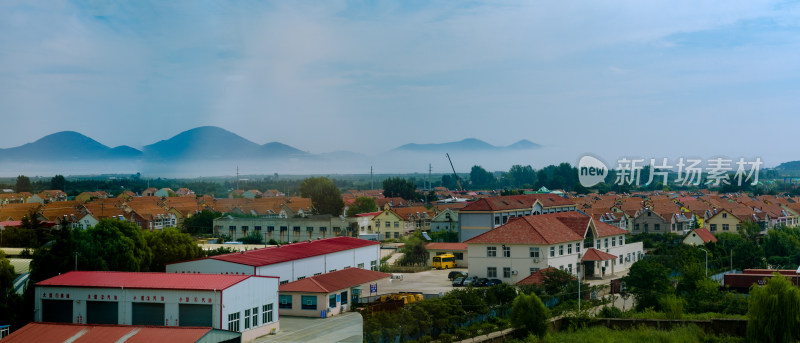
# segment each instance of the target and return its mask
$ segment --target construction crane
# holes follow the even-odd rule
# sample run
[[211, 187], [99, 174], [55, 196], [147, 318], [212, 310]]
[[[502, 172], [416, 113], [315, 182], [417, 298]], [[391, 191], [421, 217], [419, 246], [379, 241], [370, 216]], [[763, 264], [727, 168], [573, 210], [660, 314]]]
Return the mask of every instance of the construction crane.
[[460, 192], [463, 192], [463, 189], [460, 183], [459, 177], [458, 176], [455, 170], [451, 159], [448, 152], [446, 155], [453, 171], [454, 176], [458, 186]]

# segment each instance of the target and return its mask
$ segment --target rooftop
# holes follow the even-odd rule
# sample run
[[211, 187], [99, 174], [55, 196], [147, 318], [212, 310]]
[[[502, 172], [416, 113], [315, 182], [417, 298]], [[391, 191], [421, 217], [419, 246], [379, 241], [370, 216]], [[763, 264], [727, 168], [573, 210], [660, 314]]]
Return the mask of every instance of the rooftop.
[[114, 288], [161, 289], [200, 290], [220, 290], [225, 289], [253, 276], [249, 275], [194, 274], [160, 273], [121, 272], [103, 271], [72, 271], [37, 283], [36, 286], [60, 286], [83, 287]]
[[366, 283], [390, 277], [390, 274], [359, 268], [348, 268], [337, 271], [323, 274], [302, 279], [279, 286], [279, 292], [296, 292], [319, 293], [329, 293]]
[[[25, 342], [106, 342], [149, 343], [158, 341], [176, 343], [199, 341], [212, 330], [222, 332], [211, 328], [195, 327], [163, 327], [115, 325], [70, 324], [62, 323], [30, 323], [2, 339], [4, 343]], [[233, 337], [238, 337], [239, 333], [225, 332]]]

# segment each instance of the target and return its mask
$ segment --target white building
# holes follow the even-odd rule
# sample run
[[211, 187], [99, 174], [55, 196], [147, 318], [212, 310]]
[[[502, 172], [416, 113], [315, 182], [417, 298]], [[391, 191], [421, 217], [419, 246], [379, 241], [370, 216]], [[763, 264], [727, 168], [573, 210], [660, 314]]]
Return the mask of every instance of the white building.
[[278, 330], [278, 279], [274, 277], [261, 277], [249, 275], [224, 275], [149, 273], [73, 271], [36, 283], [35, 322], [46, 322], [86, 324], [103, 324], [210, 327], [242, 333], [242, 341], [246, 342]]
[[331, 238], [276, 246], [260, 249], [214, 256], [207, 258], [174, 263], [166, 266], [167, 273], [195, 273], [276, 276], [280, 278], [281, 284], [316, 275], [352, 267], [373, 270], [377, 270], [380, 257], [380, 243], [351, 237], [335, 237]]
[[391, 275], [377, 271], [366, 270], [357, 268], [348, 268], [342, 270], [302, 279], [279, 286], [280, 298], [279, 310], [281, 315], [323, 318], [331, 317], [351, 309], [353, 305], [357, 304], [362, 296], [377, 295], [379, 291], [389, 284]]
[[582, 213], [572, 211], [511, 218], [505, 224], [466, 241], [468, 248], [467, 256], [469, 265], [469, 274], [480, 277], [495, 278], [514, 284], [540, 269], [555, 267], [577, 275], [578, 266], [582, 265], [583, 275], [600, 277], [626, 270], [643, 255], [642, 242], [626, 244], [625, 237], [627, 231], [611, 225], [597, 221]]

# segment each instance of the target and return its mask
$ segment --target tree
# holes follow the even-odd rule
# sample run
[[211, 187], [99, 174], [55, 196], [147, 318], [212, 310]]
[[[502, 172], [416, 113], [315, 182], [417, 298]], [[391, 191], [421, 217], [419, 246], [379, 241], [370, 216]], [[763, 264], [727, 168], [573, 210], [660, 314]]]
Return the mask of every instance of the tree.
[[536, 180], [536, 173], [530, 165], [525, 166], [517, 165], [513, 165], [509, 170], [508, 175], [511, 181], [514, 186], [519, 187], [527, 186], [531, 187], [535, 184]]
[[220, 217], [221, 213], [205, 209], [198, 213], [185, 219], [182, 224], [182, 230], [193, 235], [206, 234], [213, 234], [213, 220]]
[[20, 192], [32, 192], [32, 188], [30, 180], [27, 176], [21, 175], [19, 175], [16, 180], [15, 189], [14, 187], [15, 192], [19, 193]]
[[78, 241], [79, 263], [83, 270], [118, 271], [128, 271], [132, 272], [149, 271], [153, 257], [152, 253], [141, 229], [134, 224], [112, 219], [102, 219], [97, 225], [81, 233], [81, 237]]
[[800, 289], [794, 287], [790, 281], [780, 274], [775, 273], [765, 287], [753, 286], [750, 290], [749, 308], [747, 314], [748, 320], [747, 335], [750, 340], [760, 342], [795, 342], [800, 340]]
[[335, 216], [341, 215], [344, 205], [339, 188], [329, 179], [325, 177], [312, 177], [304, 180], [300, 185], [300, 192], [302, 197], [311, 198], [315, 210], [320, 214], [329, 214]]
[[476, 165], [472, 167], [470, 174], [470, 179], [473, 188], [492, 188], [496, 184], [496, 180], [493, 174], [485, 170], [483, 167]]
[[244, 244], [264, 244], [264, 237], [263, 237], [259, 234], [255, 232], [250, 232], [247, 236], [237, 239], [237, 241], [239, 241], [243, 243]]
[[539, 337], [543, 337], [547, 333], [548, 323], [548, 312], [541, 300], [534, 294], [528, 294], [520, 293], [514, 300], [512, 304], [510, 317], [512, 325], [519, 330], [520, 335], [534, 334]]
[[418, 200], [422, 197], [416, 192], [416, 185], [412, 182], [406, 179], [398, 177], [385, 179], [383, 182], [383, 195], [386, 197], [400, 197], [406, 200]]
[[66, 186], [66, 181], [63, 175], [55, 175], [52, 179], [51, 177], [50, 185], [51, 189], [56, 190], [65, 190]]
[[429, 256], [429, 253], [425, 247], [425, 241], [421, 237], [421, 233], [417, 232], [407, 240], [401, 251], [404, 255], [399, 262], [402, 265], [421, 265], [426, 263]]
[[645, 258], [634, 263], [631, 267], [627, 276], [623, 277], [621, 281], [625, 283], [629, 293], [633, 294], [637, 301], [637, 309], [642, 310], [651, 307], [658, 307], [660, 298], [664, 296], [672, 293], [672, 286], [668, 277], [668, 270], [660, 263], [651, 258]]
[[160, 272], [165, 271], [166, 264], [202, 257], [203, 251], [192, 238], [189, 234], [181, 233], [177, 228], [167, 228], [160, 231], [145, 231], [144, 234], [148, 246], [153, 256], [152, 262], [148, 268], [149, 271]]
[[353, 217], [357, 214], [362, 213], [376, 212], [378, 209], [376, 204], [373, 198], [367, 196], [363, 196], [355, 199], [353, 203], [349, 206], [346, 212], [347, 217]]
[[26, 314], [21, 310], [23, 305], [22, 299], [14, 290], [13, 282], [16, 276], [14, 268], [6, 257], [3, 251], [0, 251], [0, 323], [7, 324], [22, 325]]
[[35, 233], [36, 240], [30, 243], [29, 247], [38, 247], [43, 244], [47, 242], [50, 238], [50, 233], [46, 230], [45, 230], [43, 222], [39, 218], [40, 215], [39, 208], [34, 208], [29, 211], [26, 215], [22, 217], [20, 227], [20, 229]]

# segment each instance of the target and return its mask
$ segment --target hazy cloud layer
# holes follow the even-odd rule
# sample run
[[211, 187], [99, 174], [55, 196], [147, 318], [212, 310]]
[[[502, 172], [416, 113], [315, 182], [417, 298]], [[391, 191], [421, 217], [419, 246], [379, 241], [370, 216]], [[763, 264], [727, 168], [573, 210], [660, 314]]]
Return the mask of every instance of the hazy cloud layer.
[[526, 138], [550, 149], [543, 163], [553, 160], [578, 161], [578, 154], [589, 152], [611, 159], [623, 156], [762, 156], [771, 165], [798, 158], [791, 139], [799, 127], [800, 19], [796, 3], [767, 1], [709, 1], [529, 2], [401, 1], [396, 4], [366, 1], [272, 2], [248, 1], [116, 2], [102, 1], [0, 2], [0, 105], [5, 131], [0, 137], [0, 147], [16, 146], [56, 131], [76, 130], [111, 146], [126, 144], [139, 148], [198, 125], [218, 125], [260, 144], [276, 140], [315, 153], [344, 150], [373, 154], [407, 143], [447, 142], [472, 136], [500, 146]]

